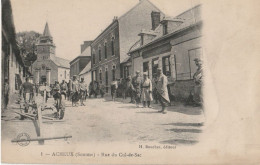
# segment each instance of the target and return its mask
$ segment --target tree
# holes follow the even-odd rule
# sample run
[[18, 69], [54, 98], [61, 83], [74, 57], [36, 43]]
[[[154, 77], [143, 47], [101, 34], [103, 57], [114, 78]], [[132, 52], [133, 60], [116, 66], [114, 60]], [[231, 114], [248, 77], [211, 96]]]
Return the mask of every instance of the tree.
[[25, 64], [28, 66], [32, 66], [31, 65], [37, 58], [37, 54], [36, 45], [41, 34], [33, 31], [27, 32], [21, 32], [17, 33], [16, 38], [17, 41], [21, 51], [21, 53], [25, 60]]

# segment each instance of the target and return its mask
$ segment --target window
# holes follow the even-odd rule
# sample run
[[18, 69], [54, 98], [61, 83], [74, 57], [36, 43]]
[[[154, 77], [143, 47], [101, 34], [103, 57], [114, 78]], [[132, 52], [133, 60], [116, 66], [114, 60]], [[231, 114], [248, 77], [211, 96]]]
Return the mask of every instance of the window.
[[113, 66], [112, 73], [112, 80], [115, 81], [115, 70], [116, 70], [115, 66]]
[[163, 35], [164, 35], [168, 34], [168, 30], [167, 23], [166, 23], [164, 24], [163, 25]]
[[100, 62], [102, 58], [101, 57], [101, 49], [99, 47], [99, 60]]
[[141, 35], [141, 45], [145, 44], [144, 43], [144, 37], [145, 36]]
[[115, 55], [114, 48], [114, 38], [112, 38], [111, 43], [111, 48], [112, 56]]
[[194, 74], [197, 70], [197, 67], [194, 61], [195, 57], [196, 58], [200, 59], [201, 57], [202, 52], [201, 48], [195, 48], [197, 49], [189, 50], [189, 56], [190, 72], [190, 78], [192, 79]]
[[66, 69], [64, 72], [64, 77], [66, 80]]
[[144, 62], [143, 65], [143, 72], [147, 72], [148, 74], [148, 78], [150, 76], [149, 71], [149, 62]]
[[105, 75], [106, 87], [106, 93], [108, 93], [108, 69], [106, 67], [105, 71]]
[[188, 50], [188, 54], [186, 55], [176, 55], [176, 72], [177, 80], [188, 80], [193, 78], [193, 76], [197, 69], [197, 65], [196, 67], [194, 60], [196, 58], [201, 58], [202, 52], [201, 53], [201, 48], [198, 48], [194, 49]]
[[125, 66], [124, 69], [124, 78], [127, 78], [129, 75], [129, 66]]
[[11, 58], [11, 67], [13, 67], [13, 54], [10, 54]]
[[168, 57], [164, 57], [162, 58], [163, 68], [163, 75], [164, 73], [167, 77], [171, 76], [171, 71], [170, 60], [170, 56], [166, 56]]
[[102, 84], [102, 70], [100, 70], [99, 73], [99, 83]]
[[156, 58], [152, 60], [152, 72], [153, 78], [157, 72], [157, 70], [159, 66], [159, 60], [160, 59]]
[[105, 43], [104, 46], [105, 59], [107, 59], [107, 43]]
[[96, 81], [96, 70], [94, 71], [92, 71], [93, 81]]
[[95, 54], [92, 54], [92, 59], [94, 65], [95, 63]]

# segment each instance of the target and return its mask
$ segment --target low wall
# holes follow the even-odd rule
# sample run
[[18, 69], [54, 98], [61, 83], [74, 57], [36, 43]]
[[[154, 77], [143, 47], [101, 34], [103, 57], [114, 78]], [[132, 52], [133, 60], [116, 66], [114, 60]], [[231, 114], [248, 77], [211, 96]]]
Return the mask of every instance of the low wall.
[[177, 81], [176, 81], [172, 84], [169, 85], [171, 94], [173, 95], [176, 101], [183, 101], [187, 99], [190, 95], [190, 93], [194, 94], [194, 86], [195, 84], [193, 80], [179, 80]]

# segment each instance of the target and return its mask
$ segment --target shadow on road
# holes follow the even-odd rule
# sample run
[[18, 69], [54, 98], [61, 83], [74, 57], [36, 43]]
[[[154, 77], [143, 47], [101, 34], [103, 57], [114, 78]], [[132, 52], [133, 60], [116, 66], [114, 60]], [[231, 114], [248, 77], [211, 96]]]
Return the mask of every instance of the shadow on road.
[[169, 140], [159, 142], [162, 144], [176, 144], [174, 145], [180, 144], [189, 145], [193, 145], [199, 142], [194, 140], [190, 140], [176, 139], [171, 139]]
[[177, 122], [179, 123], [175, 123], [161, 124], [162, 125], [167, 125], [180, 126], [189, 126], [200, 127], [204, 125], [204, 123], [183, 123]]
[[196, 107], [195, 109], [195, 107], [191, 108], [192, 107], [187, 107], [179, 106], [181, 107], [172, 106], [170, 108], [169, 106], [167, 110], [169, 110], [167, 111], [182, 113], [188, 115], [200, 115], [202, 114], [202, 110], [201, 109]]
[[151, 114], [158, 113], [159, 115], [158, 111], [143, 111], [139, 112], [135, 112], [138, 113], [144, 113]]
[[199, 129], [166, 129], [166, 131], [173, 131], [177, 133], [189, 132], [190, 133], [199, 133], [203, 132]]
[[137, 107], [133, 105], [131, 106], [127, 106], [117, 107], [120, 108], [133, 109]]

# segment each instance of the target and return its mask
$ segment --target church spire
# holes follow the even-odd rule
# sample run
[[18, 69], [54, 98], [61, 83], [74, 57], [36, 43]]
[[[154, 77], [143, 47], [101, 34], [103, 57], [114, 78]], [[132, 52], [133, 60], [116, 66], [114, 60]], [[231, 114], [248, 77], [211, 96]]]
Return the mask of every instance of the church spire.
[[45, 28], [43, 34], [43, 36], [52, 37], [50, 33], [49, 27], [48, 26], [48, 22], [46, 22]]

